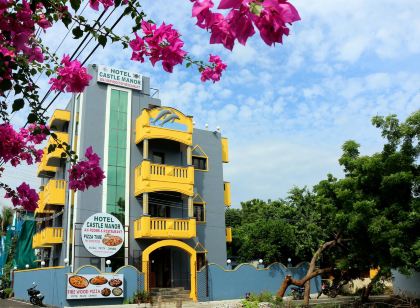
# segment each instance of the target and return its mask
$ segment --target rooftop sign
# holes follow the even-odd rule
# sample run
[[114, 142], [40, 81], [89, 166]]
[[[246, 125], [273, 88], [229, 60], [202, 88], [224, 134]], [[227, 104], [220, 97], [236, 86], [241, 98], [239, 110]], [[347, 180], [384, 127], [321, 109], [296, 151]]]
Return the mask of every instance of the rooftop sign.
[[138, 90], [142, 90], [142, 75], [132, 72], [120, 69], [113, 68], [100, 65], [99, 64], [98, 69], [97, 81], [100, 82], [114, 85], [133, 89]]

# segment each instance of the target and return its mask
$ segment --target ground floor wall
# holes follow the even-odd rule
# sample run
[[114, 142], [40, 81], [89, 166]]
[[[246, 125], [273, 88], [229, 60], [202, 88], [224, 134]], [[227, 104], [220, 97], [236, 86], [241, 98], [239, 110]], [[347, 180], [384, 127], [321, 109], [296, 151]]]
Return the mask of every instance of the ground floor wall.
[[[198, 301], [237, 299], [244, 298], [246, 293], [257, 293], [268, 291], [275, 294], [286, 275], [290, 274], [295, 278], [300, 278], [304, 276], [308, 265], [303, 263], [295, 267], [286, 267], [278, 262], [265, 268], [257, 268], [251, 264], [242, 264], [233, 270], [227, 269], [215, 264], [209, 264], [196, 273], [196, 294]], [[124, 275], [124, 298], [118, 299], [94, 299], [66, 300], [67, 274], [71, 272], [69, 267], [61, 267], [16, 271], [14, 275], [14, 293], [16, 298], [28, 301], [27, 289], [35, 282], [41, 292], [45, 296], [44, 303], [58, 307], [69, 306], [77, 306], [123, 304], [124, 300], [132, 298], [136, 291], [145, 291], [145, 275], [132, 266], [125, 266], [114, 272]], [[74, 272], [78, 274], [100, 274], [100, 270], [92, 266], [84, 266]], [[311, 293], [319, 292], [322, 279], [318, 277], [311, 280]], [[286, 295], [290, 293], [290, 288], [286, 291]]]
[[[286, 275], [293, 275], [291, 276], [298, 279], [305, 276], [307, 269], [307, 263], [302, 263], [295, 267], [286, 267], [282, 264], [278, 263], [274, 263], [266, 268], [257, 268], [251, 264], [242, 264], [238, 266], [233, 270], [227, 270], [216, 264], [210, 264], [206, 267], [202, 268], [197, 274], [197, 281], [198, 297], [199, 301], [207, 301], [244, 298], [247, 293], [259, 293], [266, 291], [275, 294], [278, 290]], [[319, 276], [311, 280], [311, 293], [319, 293], [321, 286], [321, 277]], [[290, 294], [290, 286], [286, 291], [286, 295]]]
[[[32, 282], [37, 283], [37, 288], [45, 297], [43, 303], [59, 307], [70, 306], [110, 305], [122, 304], [124, 300], [132, 298], [137, 290], [144, 290], [144, 275], [135, 268], [131, 266], [124, 266], [114, 273], [124, 275], [124, 298], [119, 299], [96, 299], [66, 300], [67, 284], [67, 274], [71, 272], [69, 267], [60, 267], [39, 269], [16, 271], [14, 274], [14, 280], [13, 287], [15, 298], [22, 300], [29, 301], [27, 290], [32, 286]], [[75, 271], [75, 274], [100, 274], [101, 272], [96, 267], [90, 266], [85, 266]]]
[[393, 288], [394, 294], [403, 296], [407, 296], [416, 298], [420, 298], [420, 272], [413, 271], [409, 276], [404, 275], [395, 270], [392, 270], [393, 284]]

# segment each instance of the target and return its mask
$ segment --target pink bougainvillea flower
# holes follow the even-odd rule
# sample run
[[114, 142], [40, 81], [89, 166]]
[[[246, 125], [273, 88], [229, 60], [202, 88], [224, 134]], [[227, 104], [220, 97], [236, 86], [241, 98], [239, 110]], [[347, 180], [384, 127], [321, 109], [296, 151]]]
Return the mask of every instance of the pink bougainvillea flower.
[[99, 4], [102, 3], [102, 6], [103, 4], [105, 10], [112, 6], [114, 6], [114, 0], [89, 0], [89, 4], [91, 8], [97, 11], [99, 10]]
[[227, 65], [221, 61], [220, 57], [216, 55], [210, 55], [209, 60], [210, 63], [213, 63], [213, 65], [214, 66], [205, 68], [201, 73], [201, 81], [206, 82], [204, 81], [211, 80], [212, 80], [214, 84], [215, 82], [220, 80], [222, 73], [227, 67]]
[[18, 166], [22, 161], [26, 161], [27, 164], [32, 164], [41, 160], [44, 151], [35, 148], [35, 145], [40, 144], [46, 137], [48, 131], [45, 126], [36, 126], [32, 125], [27, 129], [21, 128], [19, 132], [15, 131], [13, 127], [10, 124], [4, 123], [0, 125], [0, 159], [4, 161], [5, 163], [10, 162], [12, 166]]
[[75, 164], [68, 170], [69, 174], [69, 185], [70, 189], [83, 191], [91, 186], [96, 187], [102, 184], [102, 182], [105, 177], [103, 170], [100, 167], [100, 158], [97, 154], [93, 152], [92, 147], [88, 147], [85, 153], [86, 160], [80, 161]]
[[133, 50], [131, 60], [137, 61], [144, 62], [144, 57], [147, 53], [146, 46], [144, 40], [140, 37], [139, 37], [137, 33], [133, 33], [135, 34], [135, 39], [131, 40], [129, 43], [129, 45], [132, 49]]
[[236, 39], [241, 44], [245, 45], [248, 39], [255, 34], [254, 25], [260, 32], [260, 36], [266, 44], [271, 45], [278, 43], [282, 43], [282, 37], [289, 34], [289, 29], [287, 25], [301, 19], [295, 7], [286, 0], [262, 0], [258, 1], [252, 0], [222, 0], [217, 9], [230, 9], [229, 13], [225, 16], [219, 13], [214, 13], [210, 11], [214, 4], [209, 0], [190, 0], [194, 3], [192, 13], [193, 17], [197, 17], [197, 25], [201, 28], [208, 30], [211, 34], [210, 41], [211, 44], [221, 44], [227, 49], [232, 50]]
[[164, 70], [171, 73], [175, 65], [183, 63], [184, 58], [187, 53], [182, 48], [184, 43], [180, 38], [180, 34], [174, 29], [173, 29], [171, 24], [167, 25], [163, 23], [158, 27], [154, 24], [144, 21], [141, 23], [141, 28], [145, 36], [143, 38], [139, 37], [137, 33], [135, 33], [135, 39], [131, 40], [129, 44], [133, 51], [131, 59], [135, 61], [144, 62], [144, 56], [148, 56], [153, 66], [159, 61], [162, 61], [162, 66]]
[[86, 68], [81, 66], [81, 63], [77, 60], [72, 60], [71, 62], [69, 55], [64, 55], [61, 63], [64, 66], [57, 69], [58, 78], [51, 78], [49, 83], [52, 84], [51, 89], [54, 90], [67, 92], [78, 93], [83, 92], [85, 88], [89, 85], [89, 82], [92, 78], [92, 76], [88, 74]]
[[7, 192], [5, 195], [5, 198], [11, 198], [12, 203], [15, 207], [18, 206], [22, 206], [25, 210], [29, 211], [33, 211], [38, 207], [37, 203], [39, 199], [37, 192], [24, 182], [21, 185], [16, 188], [16, 192], [14, 193]]

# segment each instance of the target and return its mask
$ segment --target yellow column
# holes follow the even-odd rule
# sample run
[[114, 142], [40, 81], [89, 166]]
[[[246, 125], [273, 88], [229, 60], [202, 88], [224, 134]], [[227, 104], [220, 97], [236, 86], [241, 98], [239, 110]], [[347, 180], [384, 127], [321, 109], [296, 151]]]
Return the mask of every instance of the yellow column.
[[149, 143], [148, 139], [144, 139], [143, 144], [143, 159], [148, 159], [149, 155], [148, 156], [149, 152]]
[[149, 197], [147, 192], [143, 193], [143, 215], [149, 215]]
[[188, 197], [188, 217], [192, 218], [193, 216], [194, 218], [193, 205], [193, 197], [189, 196], [191, 197]]
[[187, 149], [187, 164], [188, 166], [192, 165], [192, 146], [188, 146]]

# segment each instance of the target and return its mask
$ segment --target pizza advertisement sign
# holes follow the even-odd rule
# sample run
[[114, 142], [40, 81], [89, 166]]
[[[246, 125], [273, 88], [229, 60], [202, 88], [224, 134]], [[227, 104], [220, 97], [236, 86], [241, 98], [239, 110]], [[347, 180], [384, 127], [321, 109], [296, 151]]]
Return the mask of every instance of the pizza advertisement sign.
[[67, 299], [86, 299], [109, 298], [124, 298], [124, 278], [122, 274], [85, 274], [81, 275], [73, 274], [68, 274], [67, 285]]
[[120, 221], [113, 215], [106, 213], [96, 213], [88, 218], [84, 223], [81, 230], [82, 242], [86, 249], [92, 254], [98, 257], [108, 257], [114, 255], [120, 249], [124, 242], [124, 228]]

